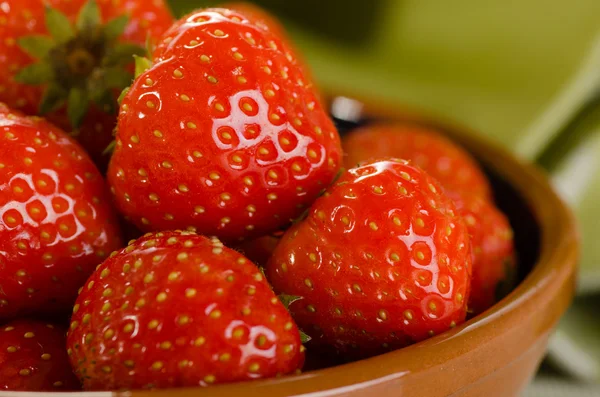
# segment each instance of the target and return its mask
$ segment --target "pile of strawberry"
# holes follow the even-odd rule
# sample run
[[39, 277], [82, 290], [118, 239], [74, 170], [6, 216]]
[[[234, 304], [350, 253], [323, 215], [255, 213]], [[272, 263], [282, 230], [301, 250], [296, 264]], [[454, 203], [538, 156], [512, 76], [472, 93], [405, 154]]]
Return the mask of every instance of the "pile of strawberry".
[[[366, 357], [403, 347], [447, 331], [495, 304], [498, 286], [508, 282], [516, 264], [511, 229], [506, 217], [495, 207], [488, 180], [470, 155], [437, 133], [414, 126], [380, 124], [353, 131], [342, 143], [303, 61], [296, 54], [282, 27], [265, 12], [245, 4], [195, 11], [174, 23], [162, 0], [51, 0], [6, 1], [0, 9], [0, 120], [0, 390], [108, 390], [200, 386], [279, 376], [300, 371], [308, 354], [328, 353], [344, 360]], [[122, 235], [137, 237], [124, 246]], [[112, 157], [104, 151], [112, 140]]]

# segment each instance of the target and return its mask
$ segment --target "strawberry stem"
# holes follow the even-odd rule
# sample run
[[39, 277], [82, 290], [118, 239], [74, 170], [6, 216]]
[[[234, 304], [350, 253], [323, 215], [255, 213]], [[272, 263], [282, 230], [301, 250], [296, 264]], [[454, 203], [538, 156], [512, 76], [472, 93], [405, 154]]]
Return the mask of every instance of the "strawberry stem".
[[[289, 306], [293, 303], [295, 302], [303, 299], [303, 297], [292, 295], [285, 294], [281, 294], [277, 296], [281, 302], [288, 311], [289, 311]], [[299, 329], [301, 343], [304, 344], [308, 342], [312, 339], [309, 335], [304, 332], [303, 330]]]
[[38, 61], [21, 70], [15, 77], [17, 81], [25, 84], [46, 86], [38, 112], [42, 115], [57, 110], [66, 104], [70, 123], [73, 129], [77, 129], [84, 120], [90, 105], [94, 102], [102, 111], [113, 113], [118, 105], [112, 91], [125, 89], [131, 82], [134, 76], [126, 69], [133, 61], [133, 55], [145, 55], [145, 49], [136, 45], [118, 42], [129, 20], [127, 16], [120, 16], [109, 21], [103, 26], [100, 10], [95, 0], [88, 0], [81, 9], [74, 26], [63, 13], [49, 6], [46, 7], [45, 20], [50, 36], [35, 35], [23, 37], [18, 42], [20, 47]]

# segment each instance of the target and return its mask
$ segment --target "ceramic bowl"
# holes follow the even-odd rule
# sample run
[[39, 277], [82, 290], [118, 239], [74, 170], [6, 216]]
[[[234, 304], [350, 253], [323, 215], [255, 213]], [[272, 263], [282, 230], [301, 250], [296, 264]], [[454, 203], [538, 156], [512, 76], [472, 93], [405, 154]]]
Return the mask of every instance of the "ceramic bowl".
[[267, 380], [199, 388], [95, 394], [141, 397], [236, 396], [262, 397], [295, 396], [315, 397], [336, 396], [419, 397], [466, 396], [507, 397], [519, 395], [534, 375], [544, 355], [550, 333], [573, 299], [579, 246], [575, 223], [569, 210], [555, 193], [543, 173], [531, 165], [520, 161], [501, 148], [481, 138], [480, 134], [436, 117], [396, 106], [388, 106], [377, 101], [358, 100], [338, 96], [330, 98], [331, 110], [342, 134], [358, 125], [378, 120], [393, 120], [431, 126], [441, 130], [472, 153], [480, 162], [492, 181], [497, 204], [508, 216], [513, 227], [520, 264], [520, 283], [510, 294], [487, 311], [452, 330], [406, 348], [364, 360], [320, 369], [309, 370], [299, 375]]

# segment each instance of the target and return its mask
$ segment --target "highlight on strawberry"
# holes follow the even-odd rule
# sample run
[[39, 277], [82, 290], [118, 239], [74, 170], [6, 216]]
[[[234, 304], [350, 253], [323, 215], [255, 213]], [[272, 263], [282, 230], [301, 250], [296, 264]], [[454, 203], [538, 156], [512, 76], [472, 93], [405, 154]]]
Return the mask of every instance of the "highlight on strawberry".
[[84, 150], [63, 131], [44, 120], [33, 116], [27, 117], [0, 104], [0, 255], [0, 321], [26, 315], [60, 315], [69, 313], [79, 288], [102, 260], [121, 245], [120, 233], [104, 180]]

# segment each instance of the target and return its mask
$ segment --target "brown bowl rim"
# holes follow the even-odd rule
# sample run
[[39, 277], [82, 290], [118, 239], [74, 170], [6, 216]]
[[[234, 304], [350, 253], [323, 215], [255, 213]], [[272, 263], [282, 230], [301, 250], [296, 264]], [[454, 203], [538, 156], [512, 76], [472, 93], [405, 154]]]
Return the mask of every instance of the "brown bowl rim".
[[[518, 159], [504, 148], [465, 126], [432, 113], [357, 95], [336, 94], [362, 102], [364, 114], [392, 121], [413, 122], [439, 128], [474, 154], [497, 175], [509, 182], [528, 204], [538, 221], [541, 233], [541, 239], [539, 259], [525, 279], [507, 296], [487, 311], [451, 330], [411, 346], [364, 360], [281, 378], [220, 385], [207, 388], [184, 388], [147, 391], [143, 390], [120, 392], [96, 392], [78, 393], [91, 396], [130, 396], [134, 397], [157, 396], [230, 396], [235, 395], [256, 396], [283, 396], [292, 394], [296, 396], [319, 396], [342, 395], [347, 391], [362, 389], [425, 370], [455, 357], [451, 349], [440, 349], [440, 345], [458, 342], [462, 339], [491, 340], [499, 333], [508, 332], [510, 324], [527, 314], [522, 311], [535, 307], [537, 301], [549, 302], [558, 297], [561, 307], [553, 307], [546, 325], [548, 331], [553, 328], [573, 298], [579, 246], [579, 238], [574, 218], [570, 210], [555, 192], [543, 172], [534, 165]], [[43, 395], [72, 395], [72, 393], [20, 393], [39, 397]], [[477, 350], [477, 344], [461, 343], [462, 348]], [[547, 304], [544, 309], [551, 311]]]

